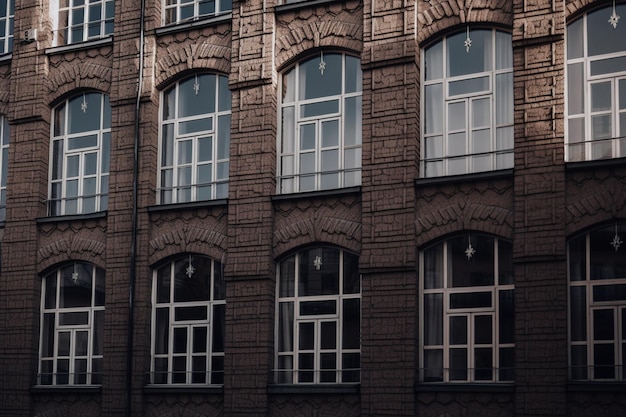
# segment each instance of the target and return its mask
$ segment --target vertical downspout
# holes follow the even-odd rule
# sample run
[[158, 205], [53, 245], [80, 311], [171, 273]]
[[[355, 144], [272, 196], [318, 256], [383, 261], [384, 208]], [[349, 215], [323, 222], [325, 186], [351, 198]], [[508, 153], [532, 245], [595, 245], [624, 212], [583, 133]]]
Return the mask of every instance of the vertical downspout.
[[139, 157], [140, 117], [140, 107], [143, 84], [144, 54], [144, 36], [145, 14], [145, 0], [141, 0], [140, 23], [138, 80], [135, 113], [134, 140], [133, 169], [132, 208], [132, 235], [130, 267], [129, 299], [127, 355], [126, 408], [126, 416], [131, 417], [132, 409], [133, 355], [132, 351], [134, 342], [134, 296], [136, 277], [137, 240], [138, 220], [138, 191]]

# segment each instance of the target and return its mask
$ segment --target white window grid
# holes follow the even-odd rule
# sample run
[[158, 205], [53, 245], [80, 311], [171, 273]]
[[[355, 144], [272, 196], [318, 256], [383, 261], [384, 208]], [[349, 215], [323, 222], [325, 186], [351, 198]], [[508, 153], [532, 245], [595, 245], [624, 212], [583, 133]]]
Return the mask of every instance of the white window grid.
[[[513, 127], [513, 120], [508, 123], [497, 123], [496, 113], [499, 103], [496, 102], [496, 81], [498, 77], [507, 74], [513, 74], [513, 68], [495, 69], [495, 58], [497, 52], [495, 30], [492, 30], [491, 44], [492, 52], [492, 70], [450, 77], [446, 75], [447, 61], [447, 36], [441, 40], [443, 48], [443, 78], [437, 78], [429, 80], [422, 80], [421, 108], [425, 110], [425, 86], [441, 85], [443, 92], [442, 131], [438, 132], [426, 133], [422, 122], [422, 137], [421, 148], [422, 162], [421, 166], [422, 176], [429, 177], [472, 173], [484, 171], [478, 163], [485, 164], [492, 170], [504, 169], [513, 167], [513, 146], [503, 146], [499, 143], [497, 135], [499, 130]], [[450, 85], [456, 82], [487, 77], [488, 81], [486, 89], [472, 93], [454, 95], [450, 93]], [[472, 126], [472, 103], [477, 100], [488, 100], [490, 109], [490, 120], [488, 125]], [[465, 128], [453, 130], [449, 129], [448, 110], [450, 104], [465, 102]], [[472, 133], [490, 129], [490, 151], [473, 151], [475, 145]], [[449, 148], [449, 135], [463, 132], [466, 136], [465, 152], [453, 154]], [[439, 155], [429, 157], [426, 143], [441, 136], [441, 152], [435, 152]], [[436, 165], [441, 165], [432, 172], [430, 166]], [[424, 59], [424, 53], [422, 53], [422, 68], [425, 68]], [[453, 168], [452, 164], [457, 161], [462, 162]], [[463, 169], [457, 169], [462, 165]]]
[[[622, 53], [615, 53], [567, 60], [567, 68], [578, 63], [582, 63], [584, 70], [583, 80], [584, 84], [583, 94], [584, 108], [584, 114], [570, 114], [567, 99], [566, 103], [567, 112], [566, 135], [566, 161], [570, 162], [625, 157], [626, 153], [626, 104], [620, 107], [620, 103], [626, 103], [626, 97], [621, 97], [620, 93], [626, 92], [626, 70], [613, 73], [591, 76], [591, 65], [597, 61], [614, 58], [626, 58], [626, 50]], [[611, 108], [593, 111], [591, 100], [593, 86], [603, 83], [610, 83]], [[593, 125], [593, 118], [604, 115], [610, 119], [610, 131], [604, 132], [600, 137], [594, 138]], [[584, 119], [584, 128], [582, 133], [583, 140], [574, 142], [570, 139], [571, 131], [569, 122], [578, 119]], [[587, 43], [584, 35], [585, 52]]]
[[163, 19], [163, 24], [168, 25], [207, 17], [216, 16], [232, 11], [232, 0], [164, 0], [163, 6], [164, 10]]
[[[100, 129], [70, 134], [66, 133], [58, 136], [53, 136], [51, 151], [51, 161], [59, 161], [62, 165], [62, 175], [55, 178], [54, 169], [54, 163], [50, 163], [50, 183], [48, 207], [48, 214], [52, 216], [57, 215], [85, 214], [107, 210], [108, 205], [109, 160], [110, 136], [110, 128], [105, 128], [104, 112], [108, 102], [104, 95], [100, 95], [101, 104], [100, 123]], [[71, 149], [72, 140], [89, 137], [96, 136], [96, 144], [92, 146], [87, 146]], [[67, 99], [64, 103], [63, 120], [60, 122], [64, 124], [63, 132], [67, 132], [68, 117], [71, 118]], [[77, 161], [77, 171], [72, 176], [69, 172], [71, 166], [76, 166], [76, 162], [71, 161]], [[86, 193], [86, 188], [96, 189], [94, 193]], [[95, 165], [91, 162], [95, 159]]]
[[[91, 278], [92, 284], [91, 307], [58, 308], [59, 304], [61, 288], [61, 268], [52, 275], [48, 276], [42, 280], [40, 347], [39, 345], [40, 357], [38, 379], [38, 385], [101, 385], [102, 362], [103, 356], [100, 347], [95, 346], [97, 339], [103, 340], [104, 334], [95, 334], [100, 330], [96, 324], [98, 315], [102, 321], [105, 307], [95, 304], [97, 287], [95, 278], [96, 267], [92, 266]], [[60, 324], [61, 316], [74, 313], [81, 313], [87, 316], [87, 323], [66, 325]], [[55, 308], [46, 308], [45, 303], [46, 286], [51, 279], [55, 280]], [[53, 333], [53, 354], [47, 357], [43, 345], [46, 332]], [[60, 341], [66, 334], [69, 339], [65, 345], [70, 346], [66, 353], [60, 352], [61, 346]], [[46, 317], [53, 317], [54, 329], [46, 329]], [[52, 364], [51, 372], [45, 371], [43, 366]], [[85, 336], [81, 338], [86, 345], [79, 343], [79, 337], [81, 333]], [[83, 363], [82, 370], [78, 363]]]
[[[276, 316], [278, 318], [281, 304], [291, 304], [293, 313], [292, 350], [282, 351], [277, 347], [276, 349], [274, 377], [275, 382], [279, 384], [297, 384], [354, 383], [353, 377], [349, 377], [349, 381], [344, 381], [344, 372], [351, 373], [360, 373], [360, 369], [342, 367], [344, 353], [360, 355], [360, 349], [349, 349], [343, 348], [343, 320], [342, 315], [344, 300], [361, 300], [361, 293], [349, 294], [343, 294], [343, 267], [340, 267], [339, 286], [339, 294], [332, 296], [327, 295], [319, 296], [298, 296], [299, 274], [298, 267], [295, 268], [294, 297], [277, 297]], [[318, 315], [300, 314], [300, 304], [308, 302], [319, 302], [330, 301], [335, 302], [336, 310], [335, 314], [322, 314]], [[331, 323], [335, 325], [335, 348], [322, 348], [321, 343], [321, 335], [322, 325]], [[301, 339], [302, 325], [310, 324], [314, 325], [313, 348], [305, 349], [299, 349], [299, 343]], [[322, 357], [326, 354], [334, 355], [334, 360], [337, 365], [335, 369], [322, 368]], [[302, 354], [308, 354], [313, 356], [313, 366], [301, 369], [300, 358]], [[290, 369], [278, 367], [280, 363], [284, 363], [285, 358], [291, 365]], [[278, 342], [280, 329], [276, 319], [276, 331], [274, 340]], [[344, 252], [340, 251], [340, 265], [343, 265]], [[279, 294], [280, 279], [277, 279], [277, 294]], [[298, 262], [296, 254], [296, 266]]]
[[[151, 352], [153, 360], [151, 362], [150, 382], [154, 384], [183, 385], [223, 385], [223, 366], [216, 370], [213, 362], [217, 358], [224, 359], [224, 351], [219, 352], [213, 350], [213, 325], [218, 325], [214, 319], [215, 306], [225, 306], [225, 299], [216, 299], [214, 291], [215, 270], [216, 266], [214, 261], [211, 262], [210, 300], [198, 302], [174, 302], [174, 270], [173, 263], [182, 258], [178, 258], [171, 262], [170, 271], [169, 302], [157, 302], [157, 270], [154, 271], [152, 298], [152, 343]], [[168, 321], [168, 334], [167, 353], [156, 354], [157, 314], [158, 310], [167, 311]], [[207, 308], [207, 320], [176, 320], [176, 308], [193, 308]], [[194, 340], [196, 330], [206, 331], [206, 344], [201, 351], [194, 351]], [[186, 341], [184, 350], [176, 351], [175, 346], [175, 333], [182, 330], [186, 333]], [[157, 369], [156, 362], [160, 360], [167, 360], [167, 371], [163, 380], [163, 372]], [[175, 369], [175, 359], [181, 359], [184, 364], [184, 369]], [[194, 371], [194, 366], [200, 360], [204, 365], [204, 371]]]
[[[514, 349], [515, 343], [499, 343], [500, 315], [499, 294], [503, 291], [514, 291], [514, 284], [498, 284], [499, 273], [498, 240], [494, 238], [494, 276], [495, 282], [493, 286], [479, 286], [451, 288], [448, 282], [448, 257], [447, 242], [443, 242], [443, 288], [424, 289], [424, 267], [420, 268], [420, 297], [422, 301], [420, 309], [420, 365], [420, 381], [425, 382], [460, 383], [469, 383], [512, 382], [512, 380], [500, 377], [500, 349]], [[443, 303], [443, 340], [441, 345], [425, 345], [425, 323], [427, 319], [423, 301], [426, 294], [441, 294]], [[491, 298], [490, 307], [467, 308], [451, 308], [450, 304], [451, 296], [455, 294], [475, 294], [477, 293], [489, 293]], [[475, 364], [475, 350], [485, 348], [492, 350], [492, 359], [491, 378], [476, 379], [477, 369], [469, 364]], [[434, 371], [439, 368], [429, 368], [429, 364], [425, 364], [424, 351], [434, 351], [438, 350], [443, 352], [443, 362], [442, 377], [440, 381], [426, 381], [425, 377], [430, 370]], [[450, 322], [453, 317], [466, 317], [467, 329], [467, 343], [451, 344]], [[491, 318], [491, 343], [475, 343], [475, 320], [477, 316], [487, 316]], [[451, 349], [467, 349], [466, 357], [467, 369], [451, 369]], [[465, 373], [465, 377], [454, 377], [454, 372]], [[420, 264], [424, 265], [423, 251], [420, 255]]]
[[[281, 103], [281, 108], [279, 126], [283, 126], [279, 134], [279, 150], [278, 167], [279, 177], [277, 182], [278, 192], [282, 194], [357, 186], [361, 184], [361, 131], [356, 133], [358, 138], [354, 144], [350, 145], [346, 144], [344, 138], [345, 109], [348, 101], [356, 99], [357, 115], [359, 119], [357, 129], [361, 128], [360, 120], [362, 91], [347, 93], [345, 85], [346, 75], [345, 55], [342, 55], [342, 94], [326, 96], [313, 99], [299, 99], [299, 93], [300, 77], [297, 65], [289, 71], [293, 71], [295, 75], [295, 100], [285, 103]], [[333, 101], [337, 102], [338, 111], [321, 115], [309, 117], [302, 116], [304, 106]], [[337, 122], [338, 136], [338, 141], [336, 145], [323, 146], [322, 131], [323, 125]], [[314, 126], [315, 138], [315, 144], [314, 148], [303, 149], [301, 145], [301, 132], [308, 126]], [[337, 151], [338, 169], [333, 170], [324, 167], [323, 158], [323, 153]], [[301, 166], [301, 158], [307, 155], [314, 155], [314, 170], [304, 172]], [[285, 113], [285, 109], [293, 109], [293, 123], [290, 130]], [[354, 166], [350, 166], [351, 158], [346, 159], [347, 153], [353, 153], [360, 162]], [[305, 186], [303, 179], [313, 179], [313, 186]], [[326, 185], [325, 180], [332, 181], [332, 185]], [[293, 143], [285, 144], [292, 137]], [[359, 72], [356, 77], [362, 77]]]
[[[171, 204], [223, 198], [227, 198], [228, 194], [229, 166], [229, 152], [226, 152], [226, 157], [220, 159], [218, 149], [221, 130], [226, 129], [230, 130], [230, 120], [231, 110], [217, 110], [219, 99], [219, 83], [224, 81], [226, 77], [216, 75], [216, 94], [215, 98], [216, 108], [215, 112], [186, 117], [177, 117], [167, 120], [161, 120], [160, 139], [160, 155], [168, 151], [164, 144], [164, 131], [169, 124], [173, 130], [174, 134], [171, 164], [165, 164], [163, 156], [159, 158], [158, 196], [159, 204]], [[210, 129], [185, 134], [180, 132], [184, 123], [210, 120]], [[206, 160], [200, 160], [199, 143], [204, 140], [211, 140], [211, 159]], [[170, 93], [174, 95], [174, 114], [178, 114], [180, 96], [179, 92], [180, 82], [178, 82]], [[199, 182], [199, 172], [202, 167], [210, 167], [210, 175], [212, 180], [207, 182]], [[191, 143], [191, 152], [188, 156], [183, 148], [186, 143]]]
[[0, 221], [5, 221], [6, 217], [6, 193], [8, 162], [8, 157], [10, 134], [10, 128], [6, 116], [0, 114]]
[[0, 33], [2, 34], [0, 37], [0, 55], [11, 53], [13, 48], [14, 32], [14, 0], [1, 0], [2, 4], [0, 8]]
[[[571, 380], [607, 381], [626, 381], [626, 299], [607, 301], [594, 301], [593, 294], [594, 288], [610, 285], [617, 285], [626, 286], [626, 277], [615, 279], [592, 279], [590, 248], [590, 236], [588, 233], [585, 237], [585, 275], [584, 279], [576, 281], [569, 279], [570, 290], [579, 288], [584, 290], [585, 311], [581, 313], [573, 311], [571, 292], [568, 304], [568, 311], [570, 319], [570, 326], [568, 326], [568, 336], [570, 347], [568, 356], [570, 367], [569, 376]], [[594, 314], [601, 311], [610, 312], [613, 320], [612, 338], [600, 339], [595, 338], [595, 327]], [[584, 330], [585, 340], [573, 340], [572, 333], [572, 318], [575, 313], [581, 314], [585, 317]], [[612, 348], [613, 354], [603, 358], [605, 351], [598, 358], [608, 359], [610, 364], [597, 364], [596, 349], [603, 347]], [[585, 363], [581, 364], [574, 364], [573, 352], [576, 348], [582, 350]], [[572, 255], [568, 251], [568, 256]]]
[[[114, 0], [59, 0], [60, 4], [58, 8], [59, 20], [53, 19], [58, 25], [55, 32], [54, 45], [67, 45], [105, 37], [113, 34], [114, 10]], [[51, 7], [52, 12], [55, 9]]]

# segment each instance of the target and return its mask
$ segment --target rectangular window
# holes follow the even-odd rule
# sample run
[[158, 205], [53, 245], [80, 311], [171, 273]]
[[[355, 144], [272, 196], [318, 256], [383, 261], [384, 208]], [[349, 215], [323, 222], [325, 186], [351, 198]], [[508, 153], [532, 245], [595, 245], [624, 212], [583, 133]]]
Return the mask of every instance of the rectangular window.
[[[113, 34], [114, 10], [114, 0], [66, 0], [59, 3], [54, 2], [50, 7], [51, 13], [58, 13], [58, 16], [52, 16], [52, 20], [56, 23], [56, 27], [54, 40], [54, 45], [67, 45], [105, 37]], [[55, 3], [59, 6], [54, 8]]]
[[164, 2], [164, 25], [186, 22], [218, 15], [232, 11], [232, 0], [168, 0]]
[[0, 0], [0, 55], [11, 53], [13, 48], [14, 30], [14, 0]]

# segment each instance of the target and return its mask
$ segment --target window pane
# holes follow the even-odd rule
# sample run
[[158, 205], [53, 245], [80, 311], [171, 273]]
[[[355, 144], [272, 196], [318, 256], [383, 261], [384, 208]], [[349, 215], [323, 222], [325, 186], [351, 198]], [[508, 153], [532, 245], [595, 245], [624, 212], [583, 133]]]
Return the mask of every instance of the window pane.
[[567, 26], [567, 55], [568, 59], [579, 58], [583, 57], [583, 23], [584, 19], [578, 19], [572, 23]]
[[492, 306], [491, 292], [478, 292], [474, 293], [456, 293], [450, 294], [450, 308], [455, 309], [487, 308]]
[[468, 36], [466, 32], [461, 32], [447, 38], [447, 59], [448, 65], [447, 72], [450, 77], [487, 71], [492, 69], [492, 30], [470, 30], [469, 36], [472, 42], [470, 50], [466, 52], [465, 41]]
[[293, 351], [293, 327], [294, 323], [293, 312], [293, 302], [289, 302], [285, 303], [280, 303], [279, 306], [278, 339], [278, 352], [289, 352]]
[[572, 115], [577, 114], [584, 114], [584, 93], [585, 89], [584, 74], [584, 63], [576, 63], [567, 65], [568, 74], [567, 72], [568, 83], [567, 86], [568, 110], [568, 114]]
[[210, 294], [210, 275], [211, 273], [210, 262], [207, 258], [193, 256], [189, 259], [182, 259], [175, 262], [174, 289], [174, 302], [208, 301]]
[[[590, 56], [622, 51], [626, 51], [626, 44], [621, 40], [626, 39], [626, 26], [622, 24], [618, 24], [616, 28], [608, 24], [607, 20], [612, 12], [611, 7], [606, 7], [587, 14], [587, 30], [588, 52]], [[618, 4], [616, 7], [616, 14], [620, 16], [626, 16], [626, 4]]]
[[614, 313], [612, 309], [603, 309], [601, 310], [594, 310], [593, 313], [593, 337], [595, 341], [602, 340], [612, 340], [615, 338], [614, 329]]
[[443, 93], [442, 84], [426, 85], [423, 93], [425, 93], [424, 106], [424, 129], [425, 133], [438, 133], [442, 132], [443, 124]]
[[298, 295], [303, 296], [338, 294], [339, 288], [339, 251], [334, 249], [326, 248], [321, 249], [313, 249], [301, 252], [299, 256], [299, 262], [298, 267], [300, 275], [298, 290]]
[[594, 76], [619, 72], [622, 72], [626, 70], [626, 57], [615, 57], [599, 60], [591, 61], [590, 66], [590, 75]]
[[513, 343], [515, 336], [515, 326], [514, 303], [514, 290], [502, 290], [498, 292], [499, 296], [499, 304], [498, 308], [499, 320], [499, 343]]
[[450, 287], [460, 287], [494, 285], [494, 246], [492, 238], [483, 236], [462, 236], [448, 240], [448, 279]]
[[468, 340], [468, 335], [467, 316], [453, 316], [449, 318], [450, 336], [450, 345], [462, 345], [467, 344]]
[[496, 39], [496, 69], [505, 69], [513, 67], [513, 58], [512, 41], [512, 37], [510, 33], [500, 32], [502, 31], [495, 31]]
[[613, 344], [594, 344], [594, 353], [593, 357], [594, 363], [594, 375], [595, 379], [615, 379], [615, 350]]
[[611, 110], [612, 96], [612, 82], [603, 82], [601, 83], [597, 83], [591, 84], [591, 111], [594, 112], [600, 111]]
[[213, 352], [224, 352], [225, 330], [225, 304], [213, 305], [213, 321], [212, 325], [213, 335], [212, 348]]
[[431, 80], [443, 78], [443, 41], [441, 41], [426, 49], [425, 52], [424, 62], [425, 66], [424, 70], [425, 72], [425, 80]]
[[513, 381], [515, 378], [514, 372], [515, 368], [514, 355], [514, 348], [499, 348], [499, 381]]
[[299, 322], [298, 350], [310, 350], [314, 349], [315, 331], [314, 333], [315, 325], [313, 322]]
[[443, 298], [442, 294], [424, 294], [424, 345], [443, 345]]
[[467, 357], [467, 348], [454, 348], [450, 350], [450, 362], [449, 377], [451, 381], [460, 380], [467, 380], [467, 370], [468, 366]]
[[448, 85], [448, 92], [449, 96], [466, 95], [482, 92], [488, 92], [490, 89], [490, 76], [485, 76], [483, 77], [471, 78], [458, 81], [450, 81]]
[[491, 315], [475, 315], [474, 318], [474, 329], [475, 335], [474, 342], [477, 344], [490, 344], [493, 342], [492, 333], [492, 325], [493, 323]]
[[496, 102], [495, 106], [496, 110], [496, 124], [499, 125], [513, 123], [513, 106], [514, 102], [513, 89], [513, 73], [507, 73], [505, 74], [500, 74], [496, 75], [496, 96], [495, 98]]
[[500, 285], [513, 284], [514, 280], [513, 263], [513, 251], [512, 244], [508, 242], [502, 240], [498, 240], [498, 281]]
[[156, 310], [155, 323], [154, 346], [156, 354], [164, 354], [168, 353], [169, 339], [169, 308], [160, 308]]
[[327, 100], [329, 101], [317, 102], [309, 104], [303, 104], [300, 108], [300, 116], [304, 118], [320, 116], [330, 114], [335, 114], [339, 113], [339, 100]]
[[178, 90], [179, 100], [178, 117], [183, 117], [194, 116], [214, 112], [216, 107], [216, 82], [215, 75], [211, 74], [204, 74], [189, 78], [179, 83]]
[[465, 132], [459, 132], [461, 133], [448, 134], [448, 155], [450, 156], [463, 155], [467, 154], [467, 138]]
[[493, 352], [491, 348], [478, 348], [474, 350], [474, 364], [475, 372], [474, 376], [475, 380], [482, 381], [488, 381], [493, 379], [493, 361], [492, 363]]
[[355, 298], [353, 299], [347, 299], [343, 300], [343, 320], [342, 329], [343, 333], [342, 338], [342, 349], [360, 349], [360, 299]]
[[334, 321], [330, 321], [328, 322], [321, 322], [320, 324], [321, 328], [320, 333], [320, 349], [337, 349], [337, 323]]
[[448, 104], [448, 131], [459, 130], [464, 130], [467, 128], [466, 121], [466, 104], [465, 100], [460, 102], [453, 102]]
[[587, 363], [587, 345], [575, 345], [571, 347], [571, 378], [574, 380], [583, 380], [588, 378]]
[[424, 382], [439, 382], [443, 381], [443, 350], [424, 350], [424, 362], [423, 366], [424, 370]]
[[173, 353], [187, 353], [187, 327], [179, 327], [173, 329]]
[[305, 301], [300, 302], [300, 306], [299, 311], [300, 316], [321, 315], [334, 315], [337, 313], [337, 309], [336, 300], [326, 300], [324, 301]]
[[[318, 98], [333, 95], [341, 94], [342, 90], [342, 55], [338, 54], [323, 54], [323, 56], [318, 56], [301, 63], [299, 67], [300, 82], [299, 91], [300, 100]], [[320, 69], [320, 62], [325, 62], [323, 73]]]
[[221, 116], [218, 119], [218, 131], [217, 154], [218, 159], [225, 159], [229, 158], [230, 150], [230, 132], [231, 114], [227, 115]]
[[346, 55], [345, 58], [345, 66], [346, 64], [345, 73], [345, 92], [347, 93], [358, 92], [362, 91], [362, 78], [360, 65], [360, 61], [358, 58]]
[[490, 126], [491, 122], [491, 104], [489, 98], [483, 98], [479, 99], [472, 100], [472, 127], [475, 128]]

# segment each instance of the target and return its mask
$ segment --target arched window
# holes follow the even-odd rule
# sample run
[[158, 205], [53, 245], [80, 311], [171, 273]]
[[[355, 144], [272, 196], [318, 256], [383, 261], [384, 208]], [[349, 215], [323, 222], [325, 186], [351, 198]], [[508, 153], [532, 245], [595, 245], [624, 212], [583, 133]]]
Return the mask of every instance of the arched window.
[[231, 107], [231, 97], [227, 77], [213, 74], [197, 74], [176, 83], [162, 94], [160, 157], [159, 194], [160, 204], [178, 203], [227, 198], [228, 190]]
[[111, 112], [108, 95], [92, 92], [78, 95], [66, 100], [54, 109], [53, 117], [50, 173], [49, 212], [50, 216], [93, 213], [106, 210], [108, 203]]
[[277, 302], [275, 382], [279, 384], [292, 384], [355, 383], [360, 382], [360, 275], [358, 271], [358, 256], [336, 248], [328, 247], [317, 247], [300, 251], [280, 262], [277, 280]]
[[282, 75], [282, 91], [281, 100], [278, 181], [279, 194], [341, 188], [361, 185], [362, 107], [362, 76], [359, 59], [348, 55], [336, 53], [322, 53], [299, 63]]
[[232, 0], [166, 0], [163, 2], [164, 16], [164, 25], [195, 20], [218, 15], [232, 11]]
[[43, 385], [98, 385], [102, 383], [102, 368], [104, 327], [105, 275], [103, 270], [85, 262], [75, 262], [55, 270], [44, 277], [42, 282], [40, 356], [38, 384]]
[[513, 131], [513, 64], [511, 34], [488, 29], [474, 29], [444, 37], [436, 43], [427, 47], [423, 52], [422, 91], [422, 176], [429, 177], [463, 174], [512, 168], [514, 140]]
[[626, 3], [616, 4], [615, 14], [623, 17], [622, 21], [614, 27], [609, 21], [613, 13], [612, 5], [591, 11], [567, 25], [567, 81], [566, 104], [567, 114], [566, 137], [566, 157], [568, 161], [580, 161], [622, 157], [626, 156], [626, 41], [626, 21]]
[[570, 347], [570, 379], [575, 380], [617, 380], [622, 381], [626, 379], [626, 249], [624, 243], [626, 239], [626, 223], [622, 221], [594, 229], [568, 241], [568, 259], [570, 327], [569, 331]]
[[152, 343], [152, 358], [151, 383], [158, 384], [191, 384], [208, 385], [223, 384], [224, 376], [225, 288], [221, 263], [204, 256], [188, 254], [177, 258], [162, 265], [154, 271], [153, 290]]
[[421, 294], [420, 313], [420, 381], [427, 382], [465, 383], [470, 382], [505, 382], [514, 380], [514, 291], [512, 253], [512, 245], [505, 241], [481, 234], [464, 234], [431, 246], [420, 253], [420, 290]]

